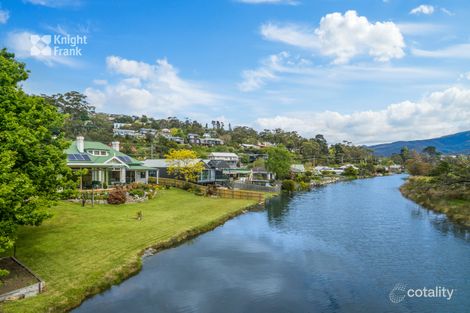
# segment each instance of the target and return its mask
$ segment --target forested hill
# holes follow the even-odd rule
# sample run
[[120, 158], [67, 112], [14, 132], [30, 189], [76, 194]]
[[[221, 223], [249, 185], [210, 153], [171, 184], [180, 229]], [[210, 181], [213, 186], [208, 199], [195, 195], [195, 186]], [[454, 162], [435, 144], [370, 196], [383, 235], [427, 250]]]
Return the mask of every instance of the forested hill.
[[374, 145], [369, 147], [377, 156], [390, 156], [395, 153], [400, 153], [401, 148], [406, 147], [410, 150], [414, 150], [421, 152], [425, 148], [429, 146], [434, 146], [440, 152], [444, 154], [470, 154], [470, 131], [467, 131], [436, 138], [422, 140], [406, 141], [400, 141], [384, 144]]

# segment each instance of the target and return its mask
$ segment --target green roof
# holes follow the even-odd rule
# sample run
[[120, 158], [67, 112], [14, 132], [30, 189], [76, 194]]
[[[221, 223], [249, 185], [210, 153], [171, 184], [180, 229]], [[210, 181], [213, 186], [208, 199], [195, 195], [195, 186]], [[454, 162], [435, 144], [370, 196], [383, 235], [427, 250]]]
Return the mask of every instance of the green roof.
[[[124, 162], [129, 166], [133, 165], [140, 166], [142, 162], [131, 157], [121, 152], [114, 149], [107, 145], [100, 142], [92, 141], [84, 141], [84, 147], [85, 153], [81, 153], [79, 151], [77, 147], [77, 142], [73, 141], [68, 149], [64, 151], [67, 155], [74, 154], [86, 154], [90, 160], [72, 160], [68, 159], [67, 164], [77, 164], [104, 165], [108, 161], [114, 157], [120, 158], [118, 157], [125, 157], [125, 159], [129, 158], [127, 162]], [[107, 151], [108, 155], [106, 156], [98, 156], [86, 153], [89, 150], [102, 150]]]
[[155, 170], [155, 168], [139, 165], [130, 165], [129, 169], [132, 170]]

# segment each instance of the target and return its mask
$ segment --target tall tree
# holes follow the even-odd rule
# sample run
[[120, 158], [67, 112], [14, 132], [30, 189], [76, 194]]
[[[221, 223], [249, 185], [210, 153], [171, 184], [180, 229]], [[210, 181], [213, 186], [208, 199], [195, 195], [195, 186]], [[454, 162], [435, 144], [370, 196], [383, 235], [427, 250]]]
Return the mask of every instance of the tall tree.
[[280, 145], [281, 146], [271, 147], [267, 149], [268, 158], [266, 162], [266, 169], [276, 174], [277, 178], [281, 179], [287, 177], [290, 171], [291, 159], [292, 159], [291, 154], [284, 146]]
[[0, 53], [0, 169], [0, 253], [13, 246], [16, 239], [17, 227], [21, 225], [40, 225], [42, 221], [50, 216], [47, 210], [60, 195], [59, 190], [69, 189], [71, 183], [68, 179], [72, 173], [66, 165], [64, 150], [68, 147], [68, 143], [59, 132], [63, 125], [63, 115], [58, 112], [56, 107], [49, 104], [42, 97], [26, 95], [18, 83], [27, 79], [29, 73], [24, 69], [24, 64], [16, 61], [13, 54], [3, 49]]
[[58, 93], [51, 96], [43, 95], [44, 98], [51, 104], [57, 107], [60, 113], [66, 114], [66, 122], [64, 126], [65, 135], [70, 139], [74, 138], [78, 135], [86, 135], [87, 126], [89, 126], [91, 117], [95, 111], [95, 107], [90, 105], [86, 100], [86, 96], [76, 91], [71, 91], [63, 94]]

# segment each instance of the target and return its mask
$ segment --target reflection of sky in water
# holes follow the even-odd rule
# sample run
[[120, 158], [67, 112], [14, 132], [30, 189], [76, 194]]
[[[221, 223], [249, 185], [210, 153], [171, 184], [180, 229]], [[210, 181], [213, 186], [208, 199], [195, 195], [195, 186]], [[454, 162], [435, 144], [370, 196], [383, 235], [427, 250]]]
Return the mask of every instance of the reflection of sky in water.
[[[336, 184], [305, 193], [271, 200], [266, 211], [249, 213], [230, 221], [213, 231], [197, 238], [190, 243], [160, 253], [145, 260], [142, 272], [108, 291], [85, 302], [76, 312], [434, 312], [448, 311], [463, 312], [470, 306], [470, 299], [463, 294], [470, 291], [468, 261], [470, 257], [468, 230], [454, 226], [441, 215], [430, 213], [400, 196], [396, 188], [402, 183], [400, 176], [395, 176]], [[408, 300], [399, 304], [390, 304], [388, 293], [397, 281], [416, 288], [439, 285], [462, 290], [450, 303], [440, 299]]]

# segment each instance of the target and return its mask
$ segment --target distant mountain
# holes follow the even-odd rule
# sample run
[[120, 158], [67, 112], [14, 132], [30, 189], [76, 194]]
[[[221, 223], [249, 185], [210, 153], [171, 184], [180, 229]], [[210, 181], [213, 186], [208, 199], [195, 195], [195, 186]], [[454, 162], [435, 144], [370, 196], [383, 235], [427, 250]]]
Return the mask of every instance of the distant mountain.
[[408, 149], [420, 152], [425, 148], [429, 146], [434, 146], [440, 152], [444, 154], [470, 154], [470, 131], [466, 131], [437, 138], [421, 140], [407, 141], [400, 141], [384, 144], [369, 146], [369, 148], [373, 150], [376, 155], [381, 156], [389, 156], [395, 153], [399, 153], [402, 147], [408, 147]]

